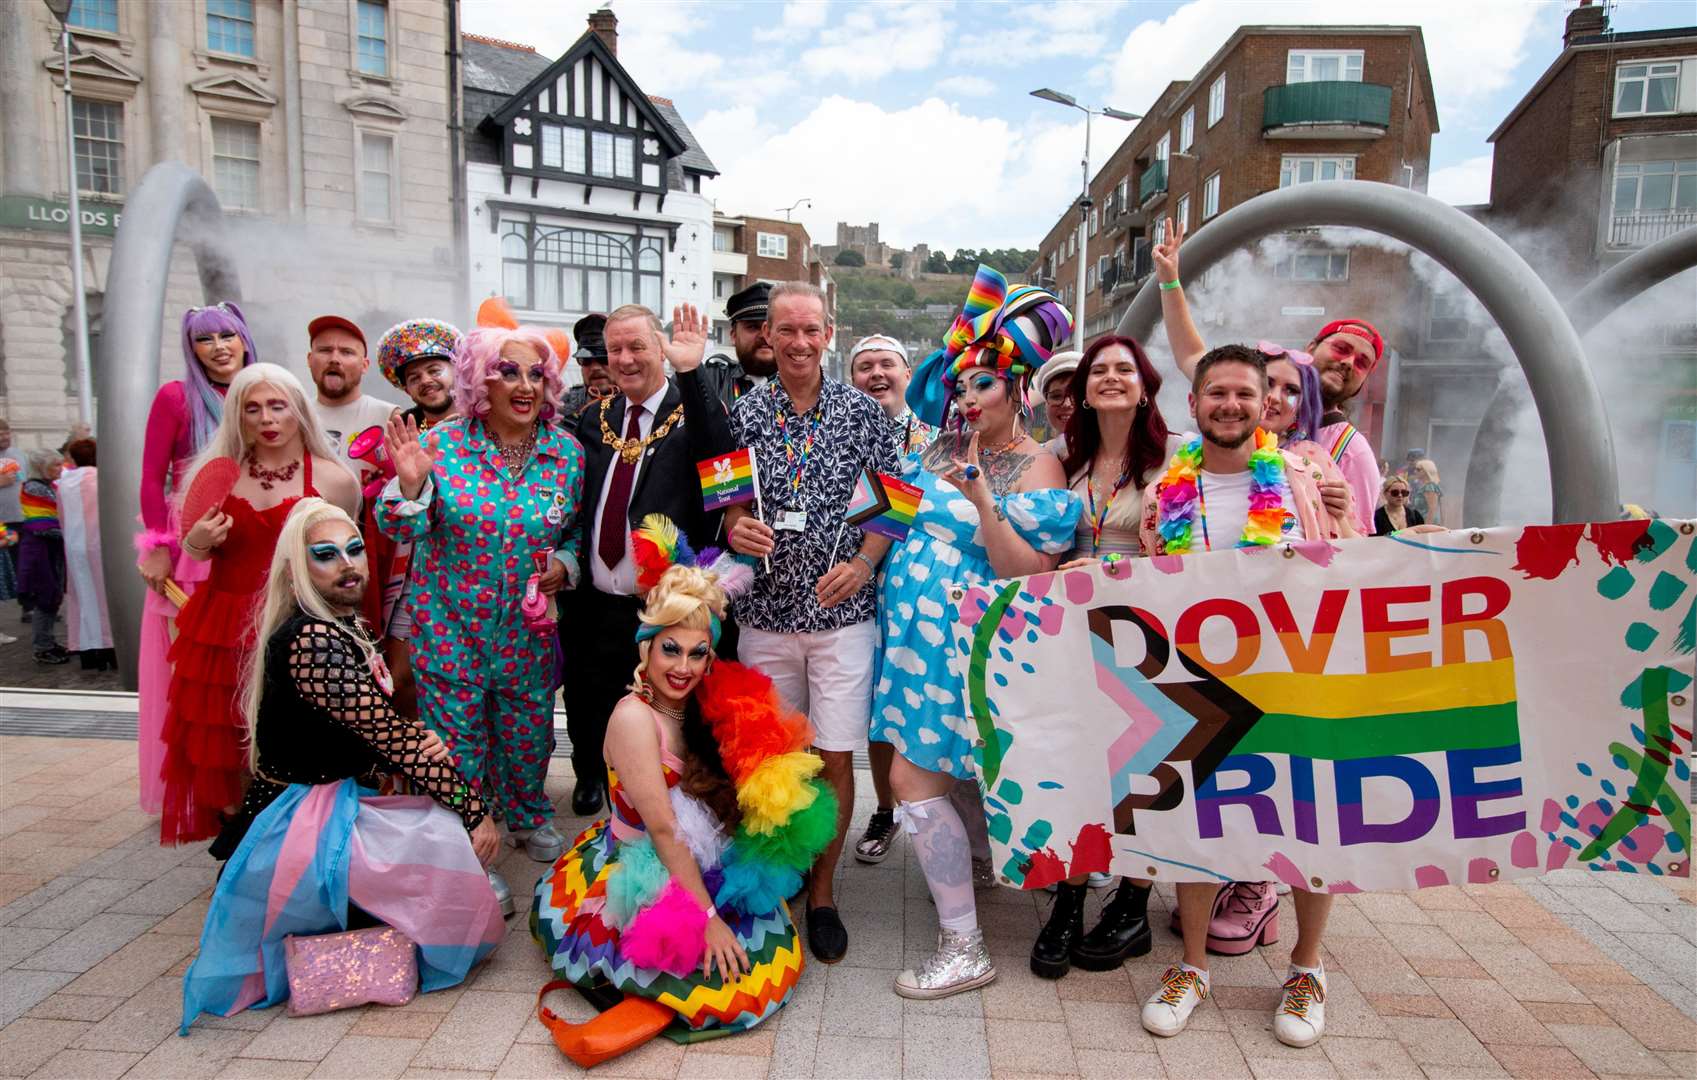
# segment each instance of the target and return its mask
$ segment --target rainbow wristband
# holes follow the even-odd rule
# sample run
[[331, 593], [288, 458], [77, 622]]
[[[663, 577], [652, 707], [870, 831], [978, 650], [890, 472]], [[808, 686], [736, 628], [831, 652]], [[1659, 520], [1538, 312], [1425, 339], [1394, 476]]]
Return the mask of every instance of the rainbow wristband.
[[1177, 280], [1169, 282], [1159, 282], [1159, 288], [1163, 291], [1169, 291], [1181, 288], [1181, 283]]

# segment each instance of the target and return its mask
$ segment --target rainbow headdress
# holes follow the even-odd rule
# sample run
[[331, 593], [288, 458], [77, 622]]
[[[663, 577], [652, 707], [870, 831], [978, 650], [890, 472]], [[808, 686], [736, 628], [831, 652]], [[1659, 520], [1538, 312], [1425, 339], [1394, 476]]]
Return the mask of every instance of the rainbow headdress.
[[944, 336], [941, 348], [921, 363], [908, 387], [907, 401], [918, 419], [933, 426], [942, 426], [960, 374], [973, 367], [989, 367], [1020, 386], [1022, 397], [1031, 375], [1047, 361], [1055, 347], [1071, 333], [1072, 317], [1051, 291], [1033, 285], [1009, 285], [1001, 273], [983, 264], [979, 265], [962, 311]]
[[[652, 590], [666, 571], [675, 565], [693, 566], [714, 575], [720, 588], [732, 599], [747, 591], [753, 584], [753, 569], [729, 551], [709, 547], [697, 556], [676, 524], [662, 514], [649, 514], [631, 535], [633, 563], [636, 569], [638, 594], [645, 594]], [[642, 622], [635, 634], [639, 643], [658, 634], [663, 627]], [[717, 645], [721, 629], [718, 616], [712, 617], [712, 641]]]

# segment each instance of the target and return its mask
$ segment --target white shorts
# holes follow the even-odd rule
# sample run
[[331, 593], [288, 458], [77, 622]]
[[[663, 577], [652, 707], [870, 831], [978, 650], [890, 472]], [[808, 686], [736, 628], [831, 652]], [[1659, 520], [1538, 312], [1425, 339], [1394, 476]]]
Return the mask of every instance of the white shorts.
[[875, 620], [826, 631], [778, 634], [741, 626], [737, 649], [738, 660], [769, 675], [785, 704], [807, 715], [815, 731], [814, 748], [826, 751], [851, 752], [868, 746], [874, 660], [879, 636]]

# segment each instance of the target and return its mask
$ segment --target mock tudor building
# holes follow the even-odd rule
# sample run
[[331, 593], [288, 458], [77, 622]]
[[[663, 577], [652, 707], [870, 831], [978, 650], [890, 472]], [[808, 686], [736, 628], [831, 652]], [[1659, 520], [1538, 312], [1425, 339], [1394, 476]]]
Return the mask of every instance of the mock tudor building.
[[503, 295], [523, 322], [568, 329], [583, 315], [639, 302], [668, 319], [673, 306], [687, 302], [709, 311], [713, 306], [713, 218], [703, 184], [718, 173], [669, 99], [646, 94], [617, 60], [617, 18], [605, 7], [590, 14], [588, 30], [561, 57], [549, 60], [530, 47], [463, 34], [468, 261], [472, 304]]

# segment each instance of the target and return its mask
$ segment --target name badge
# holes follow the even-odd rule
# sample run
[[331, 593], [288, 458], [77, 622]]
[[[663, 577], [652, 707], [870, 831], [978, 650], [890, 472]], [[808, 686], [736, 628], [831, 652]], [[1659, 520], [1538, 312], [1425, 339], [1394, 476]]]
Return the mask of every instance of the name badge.
[[551, 504], [544, 514], [545, 520], [550, 526], [557, 526], [563, 523], [565, 515], [565, 505], [567, 497], [563, 491], [553, 491], [551, 495]]
[[807, 520], [807, 512], [799, 510], [785, 510], [778, 513], [773, 525], [774, 531], [785, 532], [795, 532], [799, 533], [805, 531]]

